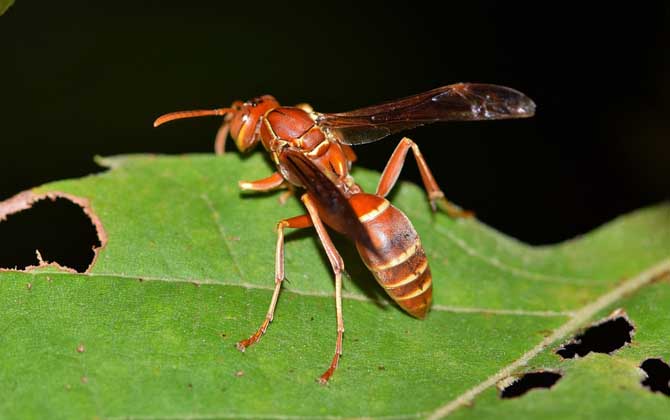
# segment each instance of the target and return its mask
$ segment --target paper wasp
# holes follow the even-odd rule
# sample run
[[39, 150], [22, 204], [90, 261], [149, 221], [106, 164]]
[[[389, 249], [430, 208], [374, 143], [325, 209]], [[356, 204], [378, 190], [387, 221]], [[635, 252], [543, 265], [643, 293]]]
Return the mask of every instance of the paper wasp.
[[506, 119], [528, 117], [534, 115], [535, 105], [526, 95], [510, 88], [487, 84], [460, 83], [442, 87], [423, 93], [344, 113], [317, 113], [308, 104], [291, 107], [281, 106], [273, 96], [264, 95], [245, 102], [237, 101], [228, 108], [175, 112], [161, 116], [154, 123], [154, 127], [176, 119], [205, 116], [223, 116], [224, 121], [216, 136], [215, 147], [217, 153], [223, 153], [225, 141], [229, 133], [242, 153], [262, 142], [276, 166], [276, 172], [263, 179], [238, 182], [242, 190], [265, 191], [296, 186], [307, 191], [300, 197], [308, 213], [278, 221], [275, 266], [275, 288], [266, 317], [257, 331], [248, 338], [237, 343], [237, 348], [242, 351], [259, 340], [272, 320], [284, 276], [284, 229], [314, 227], [334, 271], [337, 330], [335, 354], [329, 367], [319, 378], [319, 382], [326, 383], [335, 371], [342, 353], [344, 326], [342, 310], [342, 275], [344, 264], [325, 227], [327, 226], [353, 240], [364, 263], [392, 299], [409, 314], [420, 319], [425, 317], [432, 301], [432, 277], [426, 256], [417, 233], [408, 218], [384, 198], [395, 185], [409, 150], [413, 152], [433, 211], [439, 207], [453, 217], [465, 217], [469, 214], [447, 200], [435, 180], [417, 145], [407, 137], [402, 139], [391, 156], [374, 194], [364, 193], [351, 176], [350, 170], [356, 156], [350, 146], [376, 141], [397, 132], [433, 122]]

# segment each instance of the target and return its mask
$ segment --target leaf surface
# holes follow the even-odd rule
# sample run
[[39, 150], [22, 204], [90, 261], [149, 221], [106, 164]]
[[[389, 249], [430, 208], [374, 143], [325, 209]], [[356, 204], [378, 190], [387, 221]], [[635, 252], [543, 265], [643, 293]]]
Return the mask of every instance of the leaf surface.
[[14, 2], [14, 0], [0, 0], [0, 15], [3, 15], [9, 8]]
[[[670, 205], [658, 205], [620, 218], [576, 240], [545, 247], [529, 247], [474, 220], [452, 220], [441, 214], [431, 214], [422, 189], [405, 183], [392, 196], [392, 203], [407, 213], [422, 238], [434, 277], [434, 308], [424, 322], [409, 317], [390, 301], [361, 263], [351, 243], [335, 238], [351, 278], [345, 281], [344, 315], [346, 332], [341, 365], [328, 387], [316, 385], [315, 379], [327, 366], [334, 350], [335, 322], [332, 273], [311, 229], [287, 234], [285, 283], [274, 320], [263, 340], [242, 354], [233, 345], [254, 332], [265, 315], [273, 288], [276, 221], [304, 213], [298, 199], [279, 206], [276, 194], [243, 194], [237, 190], [237, 181], [267, 177], [271, 169], [258, 154], [242, 159], [233, 154], [222, 157], [193, 155], [176, 157], [124, 156], [102, 159], [111, 171], [76, 180], [59, 181], [34, 189], [33, 193], [59, 192], [89, 199], [109, 238], [90, 272], [78, 275], [47, 267], [29, 272], [0, 271], [0, 345], [3, 350], [0, 373], [5, 398], [0, 408], [0, 417], [101, 418], [346, 418], [350, 417], [435, 418], [450, 414], [459, 417], [582, 417], [586, 415], [628, 418], [632, 412], [658, 417], [670, 410], [670, 398], [642, 388], [639, 365], [646, 357], [670, 358], [669, 335], [670, 287], [665, 279], [670, 271]], [[563, 361], [553, 351], [574, 333], [618, 307], [625, 308], [636, 329], [632, 344], [611, 355], [590, 355], [582, 359]], [[532, 391], [517, 399], [501, 400], [494, 384], [512, 374], [541, 368], [560, 370], [565, 376], [550, 390]], [[365, 190], [373, 191], [379, 175], [359, 168], [354, 175]]]

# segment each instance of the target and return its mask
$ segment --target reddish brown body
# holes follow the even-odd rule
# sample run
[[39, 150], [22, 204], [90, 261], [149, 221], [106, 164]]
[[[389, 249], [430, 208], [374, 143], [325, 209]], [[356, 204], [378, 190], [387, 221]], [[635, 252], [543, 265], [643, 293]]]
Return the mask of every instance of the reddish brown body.
[[[280, 171], [282, 170], [279, 157], [283, 145], [287, 144], [297, 149], [317, 166], [320, 171], [328, 176], [348, 199], [356, 215], [364, 227], [375, 253], [357, 240], [356, 244], [360, 255], [379, 283], [399, 306], [415, 317], [424, 318], [432, 300], [432, 280], [428, 263], [417, 233], [407, 217], [385, 199], [371, 194], [365, 194], [349, 175], [353, 152], [349, 147], [333, 140], [316, 123], [315, 118], [302, 109], [291, 107], [279, 107], [268, 111], [260, 126], [260, 137], [264, 146], [271, 154]], [[337, 213], [332, 213], [326, 206], [318, 206], [320, 216], [324, 223], [340, 233], [347, 234], [347, 229], [341, 224], [348, 222]], [[294, 185], [307, 187], [293, 172], [284, 170], [283, 177]]]
[[229, 132], [240, 151], [247, 151], [261, 141], [277, 168], [277, 172], [261, 180], [239, 182], [243, 190], [267, 191], [272, 189], [301, 187], [307, 191], [301, 198], [308, 213], [279, 221], [275, 268], [275, 290], [265, 319], [254, 335], [236, 345], [242, 351], [259, 340], [271, 321], [284, 277], [284, 229], [314, 227], [332, 266], [335, 277], [335, 292], [337, 323], [336, 351], [330, 366], [318, 380], [324, 384], [332, 376], [341, 355], [344, 326], [342, 311], [342, 273], [345, 265], [325, 229], [324, 224], [352, 239], [363, 261], [386, 292], [401, 308], [417, 318], [425, 318], [432, 302], [432, 277], [427, 258], [417, 233], [408, 218], [384, 198], [394, 186], [410, 149], [415, 156], [428, 197], [434, 210], [439, 206], [453, 217], [466, 217], [471, 215], [446, 200], [416, 144], [404, 137], [393, 153], [381, 177], [375, 194], [365, 194], [348, 173], [356, 157], [350, 145], [375, 141], [402, 130], [438, 121], [498, 119], [526, 117], [534, 113], [534, 103], [524, 95], [510, 88], [481, 84], [456, 84], [382, 104], [345, 113], [331, 114], [316, 113], [307, 105], [292, 107], [281, 106], [272, 96], [265, 95], [246, 102], [234, 102], [231, 108], [177, 112], [161, 116], [154, 125], [181, 118], [210, 115], [225, 116], [215, 143], [216, 153], [223, 153], [223, 144]]
[[[285, 146], [290, 146], [303, 153], [305, 157], [309, 159], [321, 169], [332, 176], [334, 180], [347, 180], [350, 162], [345, 153], [341, 144], [327, 137], [322, 128], [316, 125], [315, 120], [304, 110], [292, 107], [281, 107], [269, 111], [263, 121], [260, 128], [260, 137], [264, 146], [270, 153], [279, 170], [282, 171], [282, 167], [279, 162], [279, 155]], [[296, 177], [284, 169], [282, 173], [288, 181], [295, 185], [304, 187]], [[349, 178], [349, 183], [354, 182]]]
[[359, 219], [371, 234], [371, 238], [376, 254], [359, 242], [355, 243], [359, 254], [378, 282], [400, 307], [417, 318], [424, 318], [432, 302], [432, 278], [428, 261], [418, 235], [408, 218], [399, 210], [390, 204], [388, 200], [374, 195], [360, 193], [351, 197], [351, 203]]

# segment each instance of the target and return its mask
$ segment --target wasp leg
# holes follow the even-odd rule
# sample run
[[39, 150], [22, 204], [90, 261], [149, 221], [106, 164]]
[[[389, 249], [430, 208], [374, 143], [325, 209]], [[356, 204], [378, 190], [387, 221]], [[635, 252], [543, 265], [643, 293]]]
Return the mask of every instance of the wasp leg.
[[344, 270], [344, 264], [340, 255], [331, 240], [318, 214], [317, 208], [309, 194], [304, 194], [301, 198], [307, 209], [320, 240], [325, 250], [332, 267], [335, 277], [335, 292], [337, 325], [337, 335], [335, 353], [330, 366], [318, 379], [318, 383], [326, 384], [333, 374], [338, 365], [339, 360], [342, 354], [342, 346], [344, 327], [342, 309], [342, 273]]
[[275, 268], [275, 286], [270, 305], [264, 321], [255, 333], [247, 339], [241, 341], [236, 344], [237, 349], [244, 352], [246, 348], [252, 345], [258, 341], [266, 331], [270, 323], [273, 319], [274, 312], [284, 277], [284, 228], [306, 228], [312, 226], [312, 221], [308, 215], [302, 215], [291, 218], [282, 220], [277, 223], [277, 238]]
[[225, 152], [225, 143], [229, 133], [231, 116], [230, 117], [228, 113], [224, 118], [224, 121], [218, 130], [215, 138], [214, 149], [216, 155], [223, 155]]
[[291, 184], [285, 181], [283, 177], [277, 172], [276, 172], [266, 178], [255, 181], [238, 181], [239, 188], [245, 191], [259, 191], [263, 192], [281, 188], [286, 188], [287, 190], [281, 193], [278, 200], [281, 205], [285, 205], [289, 198], [294, 194], [294, 190]]
[[294, 188], [292, 184], [286, 182], [285, 186], [287, 190], [282, 192], [279, 197], [278, 200], [281, 205], [285, 205], [288, 200], [294, 195]]
[[280, 173], [274, 172], [273, 174], [265, 178], [259, 180], [253, 181], [238, 181], [238, 187], [244, 191], [270, 191], [282, 187], [286, 186], [285, 180]]
[[458, 218], [466, 218], [474, 216], [473, 212], [464, 210], [447, 200], [443, 192], [441, 191], [419, 149], [418, 145], [405, 136], [400, 142], [394, 151], [387, 164], [382, 174], [377, 188], [376, 195], [385, 197], [394, 186], [403, 167], [408, 152], [411, 148], [415, 158], [433, 211], [436, 211], [438, 206], [451, 217]]

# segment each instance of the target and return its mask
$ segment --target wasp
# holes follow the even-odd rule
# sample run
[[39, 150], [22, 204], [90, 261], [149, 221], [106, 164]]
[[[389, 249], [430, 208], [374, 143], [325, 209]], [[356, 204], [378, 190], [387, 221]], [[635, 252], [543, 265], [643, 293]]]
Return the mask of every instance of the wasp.
[[176, 119], [206, 116], [223, 116], [223, 122], [216, 136], [215, 151], [223, 154], [226, 138], [230, 135], [241, 152], [249, 151], [260, 142], [269, 154], [277, 170], [265, 178], [252, 181], [239, 181], [240, 189], [250, 191], [268, 191], [282, 188], [306, 190], [300, 198], [306, 210], [305, 214], [281, 220], [277, 224], [274, 289], [267, 314], [256, 332], [235, 345], [242, 352], [263, 336], [272, 320], [284, 278], [284, 229], [314, 228], [326, 253], [334, 274], [337, 329], [334, 355], [328, 368], [317, 381], [326, 384], [337, 368], [342, 352], [344, 321], [342, 309], [342, 278], [344, 263], [333, 243], [326, 227], [346, 236], [353, 241], [362, 260], [388, 295], [406, 312], [419, 319], [425, 318], [432, 302], [432, 277], [427, 258], [419, 237], [410, 220], [385, 198], [395, 185], [410, 149], [414, 155], [433, 212], [439, 208], [453, 217], [470, 217], [471, 213], [448, 201], [435, 180], [417, 144], [407, 137], [402, 139], [392, 154], [382, 174], [374, 194], [365, 193], [349, 173], [356, 156], [351, 146], [377, 141], [395, 133], [434, 122], [451, 121], [492, 120], [531, 117], [534, 113], [536, 104], [524, 94], [511, 88], [491, 84], [459, 83], [441, 87], [422, 93], [343, 113], [316, 113], [310, 105], [283, 106], [272, 96], [264, 95], [245, 102], [235, 101], [229, 108], [183, 111], [166, 114], [155, 120], [154, 127]]

